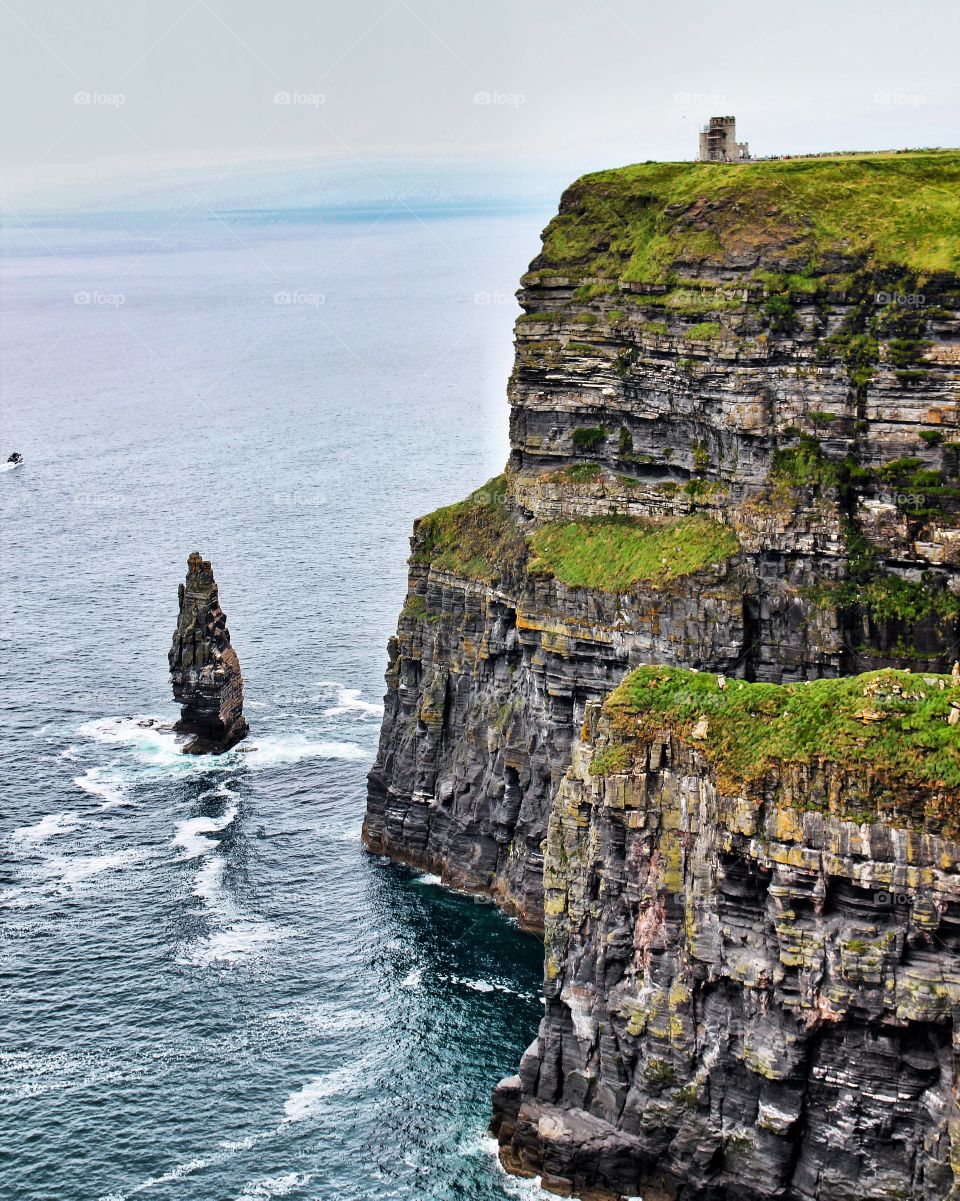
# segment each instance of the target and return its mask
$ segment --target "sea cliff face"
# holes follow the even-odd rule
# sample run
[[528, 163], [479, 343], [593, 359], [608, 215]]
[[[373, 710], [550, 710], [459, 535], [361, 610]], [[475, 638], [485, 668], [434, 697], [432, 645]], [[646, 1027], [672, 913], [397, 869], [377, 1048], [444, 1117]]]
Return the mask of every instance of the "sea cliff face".
[[[510, 382], [512, 454], [506, 474], [462, 503], [420, 520], [413, 537], [409, 594], [390, 653], [386, 715], [378, 761], [371, 774], [366, 836], [371, 846], [438, 871], [451, 882], [492, 892], [531, 926], [542, 923], [542, 852], [548, 809], [589, 701], [601, 699], [630, 667], [652, 660], [774, 682], [833, 676], [885, 665], [947, 668], [955, 657], [960, 627], [960, 432], [960, 290], [937, 202], [958, 174], [956, 156], [915, 156], [873, 161], [760, 164], [732, 174], [701, 165], [657, 164], [587, 177], [569, 190], [522, 287], [515, 368]], [[933, 175], [925, 241], [900, 244], [901, 209]], [[872, 213], [872, 226], [905, 262], [890, 262], [854, 233], [851, 193]]]
[[[960, 988], [960, 776], [949, 714], [960, 709], [960, 688], [950, 678], [885, 671], [838, 681], [784, 687], [744, 684], [668, 669], [645, 668], [630, 676], [604, 707], [590, 705], [584, 734], [553, 804], [546, 850], [546, 1016], [518, 1074], [496, 1090], [494, 1124], [507, 1166], [564, 1193], [651, 1197], [944, 1199], [950, 1192], [960, 1149], [960, 1114], [956, 1102]], [[809, 755], [822, 737], [825, 758]], [[749, 714], [765, 731], [750, 731]]]
[[[597, 706], [632, 670], [655, 663], [764, 686], [839, 679], [882, 668], [948, 673], [960, 646], [960, 286], [956, 204], [960, 156], [949, 153], [717, 167], [704, 164], [650, 164], [588, 176], [568, 190], [521, 287], [511, 399], [511, 455], [503, 477], [414, 525], [408, 596], [389, 653], [385, 715], [378, 758], [371, 773], [364, 834], [368, 847], [438, 873], [450, 884], [488, 893], [530, 927], [556, 929], [557, 804], [579, 786]], [[540, 1048], [498, 1103], [507, 1164], [536, 1171], [550, 1160], [522, 1115], [582, 1112], [604, 1123], [597, 1136], [626, 1172], [602, 1177], [597, 1156], [553, 1165], [560, 1188], [619, 1187], [671, 1144], [672, 1116], [648, 1147], [623, 1116], [630, 1076], [650, 1034], [638, 1029], [629, 1066], [606, 1028], [590, 1051], [575, 1048], [559, 1015], [575, 992], [551, 998]], [[731, 1168], [721, 1153], [738, 1105], [758, 1107], [749, 1082], [727, 1094], [728, 1117], [701, 1132], [702, 1162], [689, 1172], [689, 1196], [739, 1196], [731, 1182], [752, 1172], [750, 1155]], [[609, 934], [627, 960], [643, 951], [637, 915], [615, 919], [594, 913], [583, 961], [553, 964], [570, 981], [592, 972]], [[722, 965], [708, 960], [717, 1023], [748, 1024], [743, 1007], [770, 1005]], [[771, 1162], [764, 1169], [786, 1197], [845, 1197], [830, 1172], [796, 1178]], [[716, 787], [692, 746], [670, 743], [665, 753], [707, 794]], [[698, 800], [702, 855], [721, 853], [723, 813]], [[774, 873], [773, 862], [735, 842], [725, 850], [731, 873]], [[814, 768], [792, 778], [789, 808], [806, 812], [805, 791], [823, 783]], [[844, 831], [805, 826], [796, 847], [832, 846]], [[879, 1016], [868, 1004], [850, 1054], [864, 1057]], [[604, 847], [603, 797], [576, 801]], [[660, 1099], [634, 1092], [629, 1111], [644, 1130]], [[927, 1038], [951, 1037], [928, 1015], [903, 1017]], [[586, 1065], [597, 1047], [612, 1069], [601, 1087]], [[781, 999], [781, 1026], [808, 1020], [803, 1007]], [[867, 1107], [833, 1114], [840, 1126], [874, 1121]], [[652, 807], [675, 803], [671, 784], [649, 784]], [[789, 1056], [775, 1068], [797, 1083], [808, 1060]], [[916, 1180], [942, 1180], [942, 1145]], [[805, 1139], [791, 1134], [787, 1156], [796, 1171]], [[591, 984], [601, 999], [625, 969]], [[579, 1127], [564, 1146], [591, 1142], [591, 1128]], [[817, 909], [809, 917], [811, 937], [826, 938]], [[828, 755], [827, 744], [807, 749], [811, 765]], [[760, 884], [752, 905], [759, 914], [770, 891]], [[687, 945], [675, 939], [671, 953], [686, 965]], [[664, 1168], [666, 1196], [680, 1177]], [[872, 865], [873, 834], [861, 859]]]

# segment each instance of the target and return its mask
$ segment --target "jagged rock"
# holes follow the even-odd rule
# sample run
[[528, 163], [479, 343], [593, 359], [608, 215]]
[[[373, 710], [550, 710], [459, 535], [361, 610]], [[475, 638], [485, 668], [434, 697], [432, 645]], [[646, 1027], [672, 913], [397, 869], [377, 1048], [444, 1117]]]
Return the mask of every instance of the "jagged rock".
[[181, 718], [174, 729], [191, 737], [184, 749], [188, 754], [223, 753], [246, 736], [248, 728], [243, 712], [243, 683], [239, 660], [231, 644], [225, 615], [220, 607], [218, 589], [210, 563], [195, 552], [188, 557], [186, 582], [178, 587], [179, 617], [168, 656], [175, 700], [181, 704]]

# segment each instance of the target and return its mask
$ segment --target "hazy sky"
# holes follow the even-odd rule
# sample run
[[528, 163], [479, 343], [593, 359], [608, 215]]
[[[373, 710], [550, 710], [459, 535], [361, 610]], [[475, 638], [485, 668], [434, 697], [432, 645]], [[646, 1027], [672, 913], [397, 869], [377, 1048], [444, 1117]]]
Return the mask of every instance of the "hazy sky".
[[960, 7], [954, 0], [733, 0], [724, 3], [611, 0], [232, 0], [0, 0], [0, 79], [5, 117], [0, 161], [2, 204], [11, 209], [152, 197], [166, 204], [189, 202], [188, 180], [221, 180], [217, 195], [248, 194], [253, 180], [286, 175], [292, 192], [318, 169], [345, 168], [357, 193], [382, 193], [386, 165], [407, 164], [412, 186], [441, 191], [462, 176], [465, 187], [538, 194], [588, 169], [645, 159], [694, 157], [698, 124], [713, 114], [732, 112], [755, 153], [958, 143]]

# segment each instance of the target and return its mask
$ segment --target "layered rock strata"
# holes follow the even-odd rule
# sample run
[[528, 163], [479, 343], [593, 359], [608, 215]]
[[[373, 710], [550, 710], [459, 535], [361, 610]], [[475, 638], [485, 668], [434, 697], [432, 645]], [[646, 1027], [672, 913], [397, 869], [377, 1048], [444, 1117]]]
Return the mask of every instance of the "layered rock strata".
[[[683, 673], [643, 669], [602, 707], [590, 705], [583, 738], [554, 800], [546, 849], [546, 1014], [537, 1040], [494, 1096], [495, 1124], [505, 1165], [566, 1196], [798, 1201], [933, 1201], [956, 1195], [954, 1171], [960, 1172], [960, 1110], [957, 1105], [960, 993], [960, 749], [949, 714], [960, 709], [960, 686], [949, 678], [883, 672], [857, 678], [841, 697], [830, 684], [781, 704], [783, 689], [728, 683], [725, 691], [745, 689], [732, 720], [718, 685]], [[744, 714], [766, 723], [772, 757]], [[823, 758], [807, 755], [822, 722]]]
[[183, 749], [188, 754], [224, 753], [247, 735], [248, 728], [243, 712], [243, 681], [238, 657], [231, 643], [225, 615], [220, 606], [218, 589], [210, 563], [195, 552], [188, 557], [186, 581], [178, 589], [179, 616], [168, 657], [175, 700], [181, 704], [181, 717], [174, 729], [190, 738]]
[[[957, 156], [916, 155], [893, 160], [754, 165], [725, 175], [701, 164], [654, 164], [587, 177], [569, 189], [523, 284], [510, 395], [512, 451], [506, 474], [464, 504], [421, 520], [414, 532], [408, 598], [390, 652], [385, 721], [370, 784], [365, 836], [370, 847], [438, 872], [450, 883], [490, 892], [531, 927], [542, 924], [542, 850], [549, 807], [589, 702], [603, 697], [633, 665], [661, 662], [776, 682], [836, 676], [888, 665], [947, 670], [960, 646], [960, 288], [949, 238], [937, 200], [958, 176]], [[694, 544], [705, 527], [688, 522], [716, 522], [735, 537], [736, 547], [673, 572], [670, 561], [629, 572], [583, 573], [538, 552], [537, 534], [554, 543], [565, 525], [672, 524]], [[916, 203], [919, 184], [906, 170], [934, 178], [925, 217], [932, 245], [947, 248], [925, 268], [923, 244], [894, 241], [901, 205]], [[891, 238], [881, 253], [843, 225], [844, 208], [861, 192], [870, 198], [873, 235]]]

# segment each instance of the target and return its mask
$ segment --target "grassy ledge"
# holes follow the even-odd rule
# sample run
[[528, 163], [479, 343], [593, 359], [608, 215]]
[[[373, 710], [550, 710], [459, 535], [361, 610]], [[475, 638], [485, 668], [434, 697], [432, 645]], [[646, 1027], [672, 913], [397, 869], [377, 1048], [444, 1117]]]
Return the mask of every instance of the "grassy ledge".
[[504, 476], [498, 476], [460, 502], [447, 506], [421, 518], [415, 523], [410, 563], [424, 565], [487, 583], [497, 581], [507, 570], [520, 566], [526, 555], [526, 548], [507, 503], [507, 484]]
[[738, 786], [761, 779], [780, 765], [828, 763], [887, 785], [899, 785], [930, 792], [953, 790], [956, 810], [960, 814], [960, 724], [950, 724], [951, 709], [960, 709], [960, 686], [949, 676], [886, 669], [853, 677], [780, 685], [729, 680], [722, 689], [716, 675], [660, 666], [648, 666], [632, 672], [610, 696], [605, 705], [617, 740], [594, 761], [595, 774], [622, 770], [631, 757], [630, 748], [666, 729], [698, 746], [716, 772], [721, 787]]
[[596, 589], [607, 592], [622, 592], [639, 583], [667, 584], [678, 578], [696, 573], [711, 565], [724, 563], [738, 551], [739, 545], [734, 530], [706, 516], [693, 516], [655, 521], [625, 518], [595, 518], [565, 523], [551, 523], [534, 532], [529, 540], [532, 556], [530, 571], [550, 575], [570, 586]]

